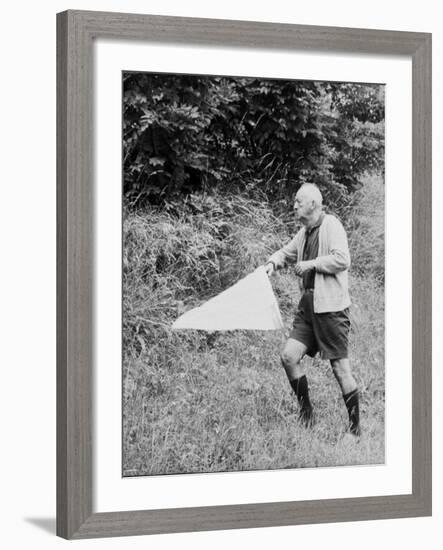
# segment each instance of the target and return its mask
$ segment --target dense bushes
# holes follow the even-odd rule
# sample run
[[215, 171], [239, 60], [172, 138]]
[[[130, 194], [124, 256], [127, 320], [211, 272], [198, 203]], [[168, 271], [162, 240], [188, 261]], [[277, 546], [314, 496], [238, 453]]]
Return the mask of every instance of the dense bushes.
[[124, 191], [127, 203], [137, 207], [149, 204], [163, 205], [166, 200], [181, 198], [194, 193], [219, 191], [266, 199], [280, 213], [290, 209], [293, 195], [301, 183], [311, 181], [317, 183], [329, 201], [336, 200], [344, 193], [349, 194], [359, 187], [361, 175], [366, 171], [382, 171], [384, 148], [384, 87], [379, 85], [347, 84], [320, 82], [139, 73], [124, 73]]

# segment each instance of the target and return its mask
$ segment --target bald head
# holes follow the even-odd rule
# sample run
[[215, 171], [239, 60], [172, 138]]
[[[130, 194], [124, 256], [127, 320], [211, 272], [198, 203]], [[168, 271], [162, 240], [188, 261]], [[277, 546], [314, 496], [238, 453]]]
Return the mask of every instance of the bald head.
[[317, 186], [313, 184], [305, 184], [301, 186], [296, 195], [294, 206], [294, 210], [298, 219], [306, 226], [311, 226], [319, 219], [322, 209], [322, 196]]
[[311, 183], [307, 183], [302, 185], [297, 193], [296, 198], [298, 197], [300, 198], [302, 197], [308, 201], [312, 201], [316, 206], [321, 208], [322, 204], [322, 196], [320, 191], [316, 185]]

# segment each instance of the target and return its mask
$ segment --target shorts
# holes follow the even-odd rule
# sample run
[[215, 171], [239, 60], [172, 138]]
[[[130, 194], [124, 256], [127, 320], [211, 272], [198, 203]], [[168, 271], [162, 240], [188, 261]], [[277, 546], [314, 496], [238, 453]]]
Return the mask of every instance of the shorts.
[[313, 290], [305, 290], [300, 300], [293, 324], [293, 328], [288, 337], [307, 345], [307, 354], [313, 358], [318, 351], [321, 356], [324, 360], [343, 359], [348, 357], [348, 343], [350, 327], [349, 308], [336, 312], [318, 313], [314, 313], [313, 302]]

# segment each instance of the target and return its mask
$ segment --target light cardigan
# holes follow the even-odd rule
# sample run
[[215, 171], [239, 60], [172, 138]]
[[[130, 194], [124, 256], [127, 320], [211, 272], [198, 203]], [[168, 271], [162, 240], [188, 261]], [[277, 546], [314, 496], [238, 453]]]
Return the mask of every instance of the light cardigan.
[[[348, 288], [348, 271], [350, 264], [349, 248], [345, 231], [341, 223], [335, 216], [326, 214], [319, 229], [319, 242], [318, 257], [312, 261], [315, 267], [314, 302], [314, 313], [320, 313], [340, 311], [351, 305]], [[271, 256], [268, 261], [273, 263], [277, 269], [284, 266], [287, 262], [302, 261], [306, 230], [303, 226], [292, 240], [286, 245]], [[302, 288], [302, 278], [299, 284]]]

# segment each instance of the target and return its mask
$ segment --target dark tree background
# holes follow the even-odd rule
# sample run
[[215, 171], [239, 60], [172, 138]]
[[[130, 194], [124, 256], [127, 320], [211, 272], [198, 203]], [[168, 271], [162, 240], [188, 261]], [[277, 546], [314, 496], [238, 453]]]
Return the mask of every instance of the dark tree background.
[[384, 87], [380, 85], [265, 79], [257, 78], [223, 77], [138, 73], [123, 73], [123, 90], [124, 195], [126, 205], [139, 209], [149, 205], [165, 206], [165, 201], [174, 201], [202, 191], [233, 195], [241, 193], [252, 198], [266, 199], [275, 211], [282, 213], [291, 209], [293, 195], [303, 182], [314, 182], [319, 186], [328, 204], [345, 204], [360, 186], [363, 173], [383, 172], [384, 160]]

